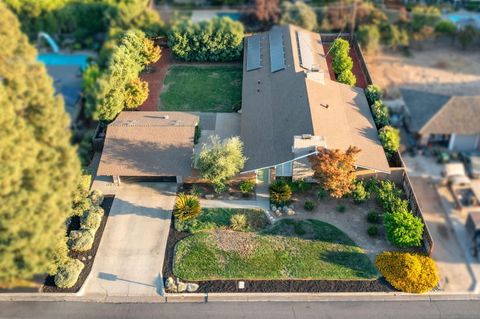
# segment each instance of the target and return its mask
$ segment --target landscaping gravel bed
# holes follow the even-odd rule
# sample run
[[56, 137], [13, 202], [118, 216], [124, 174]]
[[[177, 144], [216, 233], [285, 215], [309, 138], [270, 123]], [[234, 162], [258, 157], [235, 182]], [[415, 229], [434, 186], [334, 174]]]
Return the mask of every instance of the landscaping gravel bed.
[[[73, 287], [65, 289], [59, 288], [54, 284], [54, 276], [47, 276], [44, 283], [43, 287], [41, 288], [41, 292], [54, 293], [77, 292], [82, 287], [90, 272], [103, 234], [114, 198], [113, 196], [105, 196], [105, 197], [101, 206], [104, 210], [104, 215], [100, 226], [96, 233], [92, 249], [86, 252], [78, 252], [70, 251], [69, 256], [83, 262], [85, 266], [81, 273], [77, 282]], [[69, 227], [68, 231], [80, 228], [79, 218], [74, 218]]]

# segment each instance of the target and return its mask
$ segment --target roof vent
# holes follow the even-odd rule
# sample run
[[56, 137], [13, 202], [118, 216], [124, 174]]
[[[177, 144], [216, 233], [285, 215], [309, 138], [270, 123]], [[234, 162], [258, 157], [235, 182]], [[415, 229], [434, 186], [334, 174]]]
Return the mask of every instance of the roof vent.
[[311, 139], [312, 139], [312, 135], [310, 134], [302, 134], [302, 139], [306, 140]]
[[181, 120], [174, 120], [172, 124], [175, 126], [179, 126], [183, 124], [184, 122]]
[[329, 108], [329, 104], [326, 104], [320, 103], [320, 107], [321, 106], [327, 109]]
[[309, 70], [305, 72], [306, 76], [306, 78], [321, 84], [325, 84], [325, 72], [322, 70], [317, 66], [312, 66]]
[[163, 115], [159, 117], [161, 118], [159, 119], [164, 119], [168, 120], [169, 119], [169, 115]]

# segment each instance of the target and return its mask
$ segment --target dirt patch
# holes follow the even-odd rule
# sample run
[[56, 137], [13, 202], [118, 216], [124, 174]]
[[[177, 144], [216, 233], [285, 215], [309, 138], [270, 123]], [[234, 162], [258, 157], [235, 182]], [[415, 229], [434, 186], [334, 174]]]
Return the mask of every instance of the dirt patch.
[[444, 94], [477, 94], [480, 89], [480, 56], [477, 51], [463, 51], [443, 46], [437, 46], [437, 47], [420, 51], [416, 50], [412, 51], [412, 55], [408, 57], [399, 53], [387, 52], [367, 55], [366, 58], [369, 71], [374, 83], [385, 89], [388, 98], [397, 98], [399, 95], [399, 88], [406, 87], [429, 91]]
[[222, 250], [228, 252], [235, 252], [239, 254], [244, 257], [249, 256], [257, 247], [256, 234], [251, 232], [239, 232], [224, 230], [220, 230], [212, 232], [213, 237], [215, 241], [215, 245]]
[[[108, 218], [109, 213], [115, 196], [106, 196], [101, 206], [105, 212], [100, 226], [96, 233], [92, 249], [86, 252], [80, 252], [70, 251], [68, 256], [82, 261], [85, 266], [80, 275], [77, 282], [73, 287], [65, 289], [59, 288], [54, 284], [54, 276], [47, 276], [43, 286], [40, 291], [50, 293], [54, 293], [77, 292], [82, 287], [92, 268], [93, 264]], [[80, 228], [79, 217], [77, 224], [74, 217], [68, 228], [69, 231]]]

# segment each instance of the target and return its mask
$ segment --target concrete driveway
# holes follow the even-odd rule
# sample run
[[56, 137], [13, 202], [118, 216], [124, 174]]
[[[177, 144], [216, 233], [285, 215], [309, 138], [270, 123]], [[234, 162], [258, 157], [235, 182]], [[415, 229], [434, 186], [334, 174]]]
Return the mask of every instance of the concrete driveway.
[[171, 212], [175, 201], [176, 183], [142, 183], [128, 184], [124, 183], [115, 190], [115, 197], [97, 255], [90, 275], [84, 287], [84, 296], [158, 296], [163, 290], [163, 281], [161, 275], [171, 219]]

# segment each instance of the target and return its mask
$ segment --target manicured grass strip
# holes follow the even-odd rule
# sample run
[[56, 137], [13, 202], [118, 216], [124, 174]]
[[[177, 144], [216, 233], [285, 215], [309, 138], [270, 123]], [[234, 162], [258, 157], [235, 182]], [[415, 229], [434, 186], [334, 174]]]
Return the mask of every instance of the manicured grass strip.
[[233, 279], [267, 280], [272, 279], [306, 279], [329, 280], [372, 280], [378, 278], [378, 273], [365, 253], [344, 233], [332, 225], [315, 220], [299, 221], [286, 219], [278, 222], [269, 230], [262, 233], [225, 231], [221, 230], [198, 233], [184, 239], [178, 243], [175, 258], [174, 271], [175, 275], [184, 280], [191, 281]]
[[248, 209], [226, 208], [203, 208], [199, 217], [195, 219], [187, 221], [175, 221], [175, 229], [178, 231], [184, 231], [192, 233], [195, 233], [203, 231], [209, 231], [217, 229], [226, 229], [230, 227], [230, 220], [233, 215], [238, 214], [244, 214], [246, 217], [248, 226], [246, 230], [251, 231], [261, 230], [267, 226], [269, 222], [264, 212], [260, 209]]
[[242, 66], [172, 66], [169, 70], [165, 80], [164, 91], [160, 94], [162, 110], [173, 111], [190, 111], [213, 112], [232, 112], [238, 110], [241, 105], [242, 83]]

